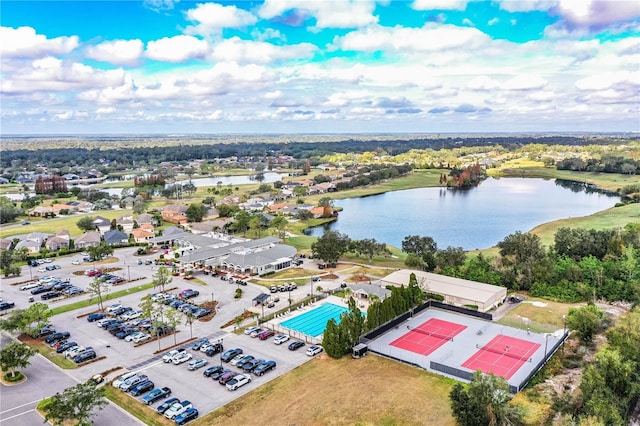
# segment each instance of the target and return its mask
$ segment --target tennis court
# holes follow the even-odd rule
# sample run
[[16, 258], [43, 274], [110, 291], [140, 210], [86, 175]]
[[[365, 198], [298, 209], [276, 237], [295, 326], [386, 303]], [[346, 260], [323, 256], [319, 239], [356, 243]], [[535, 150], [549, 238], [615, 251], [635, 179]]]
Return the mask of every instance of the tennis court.
[[463, 325], [434, 318], [432, 318], [415, 327], [406, 326], [409, 331], [397, 339], [390, 343], [390, 345], [416, 353], [423, 355], [428, 355], [445, 344], [450, 341], [467, 327]]
[[461, 365], [471, 370], [480, 370], [484, 373], [492, 373], [496, 375], [505, 377], [508, 380], [522, 367], [525, 362], [531, 362], [533, 354], [542, 346], [540, 344], [500, 334], [495, 337], [489, 342], [483, 346]]
[[289, 329], [309, 336], [316, 337], [323, 334], [327, 323], [330, 319], [334, 319], [338, 324], [340, 321], [340, 317], [344, 312], [348, 312], [348, 308], [330, 303], [324, 303], [316, 308], [287, 320], [279, 324], [281, 326]]

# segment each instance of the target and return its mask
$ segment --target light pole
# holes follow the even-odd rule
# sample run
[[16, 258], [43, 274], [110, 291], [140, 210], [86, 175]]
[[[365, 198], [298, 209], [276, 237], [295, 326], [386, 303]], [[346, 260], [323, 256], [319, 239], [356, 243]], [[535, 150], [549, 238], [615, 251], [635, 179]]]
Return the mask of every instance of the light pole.
[[128, 279], [129, 283], [131, 281], [130, 272], [130, 265], [127, 265], [128, 275]]
[[544, 355], [546, 359], [547, 353], [547, 348], [548, 338], [549, 334], [547, 333], [545, 333], [545, 346]]
[[211, 296], [211, 300], [213, 304], [214, 301], [214, 294], [212, 291]]
[[291, 296], [291, 288], [290, 286], [288, 291], [289, 295], [288, 299], [289, 307], [289, 311], [291, 311], [291, 305], [292, 301]]
[[222, 347], [223, 342], [223, 338], [221, 338], [219, 339], [220, 347], [220, 352], [219, 350], [220, 358], [220, 365], [222, 368], [222, 359], [223, 345]]

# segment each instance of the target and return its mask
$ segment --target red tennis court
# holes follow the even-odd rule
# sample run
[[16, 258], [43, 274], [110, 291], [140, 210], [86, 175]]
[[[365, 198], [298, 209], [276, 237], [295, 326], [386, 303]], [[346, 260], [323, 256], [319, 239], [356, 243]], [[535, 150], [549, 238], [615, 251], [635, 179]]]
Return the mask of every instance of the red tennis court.
[[540, 344], [503, 335], [498, 335], [474, 354], [474, 355], [462, 364], [462, 366], [471, 370], [480, 370], [484, 373], [492, 373], [498, 376], [501, 376], [508, 380], [520, 369], [525, 362], [531, 362], [531, 358], [541, 345]]
[[468, 327], [463, 325], [434, 318], [432, 318], [414, 328], [407, 327], [409, 331], [397, 339], [390, 343], [390, 345], [423, 355], [429, 355], [447, 342], [452, 341], [455, 336]]

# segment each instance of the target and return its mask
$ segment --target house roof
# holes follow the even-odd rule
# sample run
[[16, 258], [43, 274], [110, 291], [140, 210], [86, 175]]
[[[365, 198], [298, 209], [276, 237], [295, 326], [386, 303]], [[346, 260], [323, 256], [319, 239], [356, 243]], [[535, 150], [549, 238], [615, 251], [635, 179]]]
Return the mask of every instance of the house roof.
[[152, 223], [153, 219], [153, 215], [149, 214], [144, 213], [146, 214], [141, 214], [137, 216], [136, 220], [140, 225], [148, 223]]
[[262, 293], [252, 299], [255, 304], [261, 304], [265, 301], [269, 299], [270, 295], [266, 293]]
[[401, 269], [381, 279], [382, 284], [389, 284], [399, 286], [408, 284], [411, 273], [415, 274], [419, 284], [426, 291], [467, 300], [472, 300], [484, 303], [494, 298], [496, 294], [504, 293], [506, 297], [506, 288], [502, 287], [463, 279], [415, 270]]
[[291, 259], [297, 252], [296, 248], [288, 245], [279, 244], [272, 247], [255, 251], [237, 252], [231, 252], [225, 260], [225, 263], [243, 267], [267, 265], [273, 263], [278, 263], [287, 259]]
[[142, 228], [132, 229], [132, 234], [136, 239], [141, 238], [153, 237], [155, 236], [154, 232]]
[[365, 283], [355, 283], [348, 286], [355, 293], [363, 293], [369, 295], [376, 294], [381, 300], [391, 295], [392, 291], [377, 285]]
[[110, 230], [105, 232], [104, 237], [105, 242], [109, 244], [116, 243], [120, 243], [120, 242], [128, 240], [128, 235], [125, 233], [118, 230]]
[[100, 235], [98, 232], [94, 231], [90, 231], [83, 234], [79, 237], [75, 239], [76, 243], [77, 244], [81, 242], [88, 243], [99, 243], [101, 239]]

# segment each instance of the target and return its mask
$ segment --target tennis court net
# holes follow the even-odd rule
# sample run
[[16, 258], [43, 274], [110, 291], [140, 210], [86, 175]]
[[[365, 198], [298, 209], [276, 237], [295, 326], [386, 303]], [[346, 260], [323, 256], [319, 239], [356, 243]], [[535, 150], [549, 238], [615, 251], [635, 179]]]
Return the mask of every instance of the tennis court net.
[[426, 335], [431, 336], [442, 339], [447, 340], [453, 341], [453, 336], [445, 335], [433, 332], [431, 332], [417, 328], [413, 328], [407, 325], [407, 329], [411, 331], [413, 331]]
[[498, 354], [523, 361], [530, 362], [532, 362], [532, 358], [528, 356], [524, 355], [518, 355], [510, 352], [510, 348], [508, 347], [501, 351], [490, 347], [482, 347], [478, 344], [476, 344], [476, 348], [480, 349], [481, 350]]

